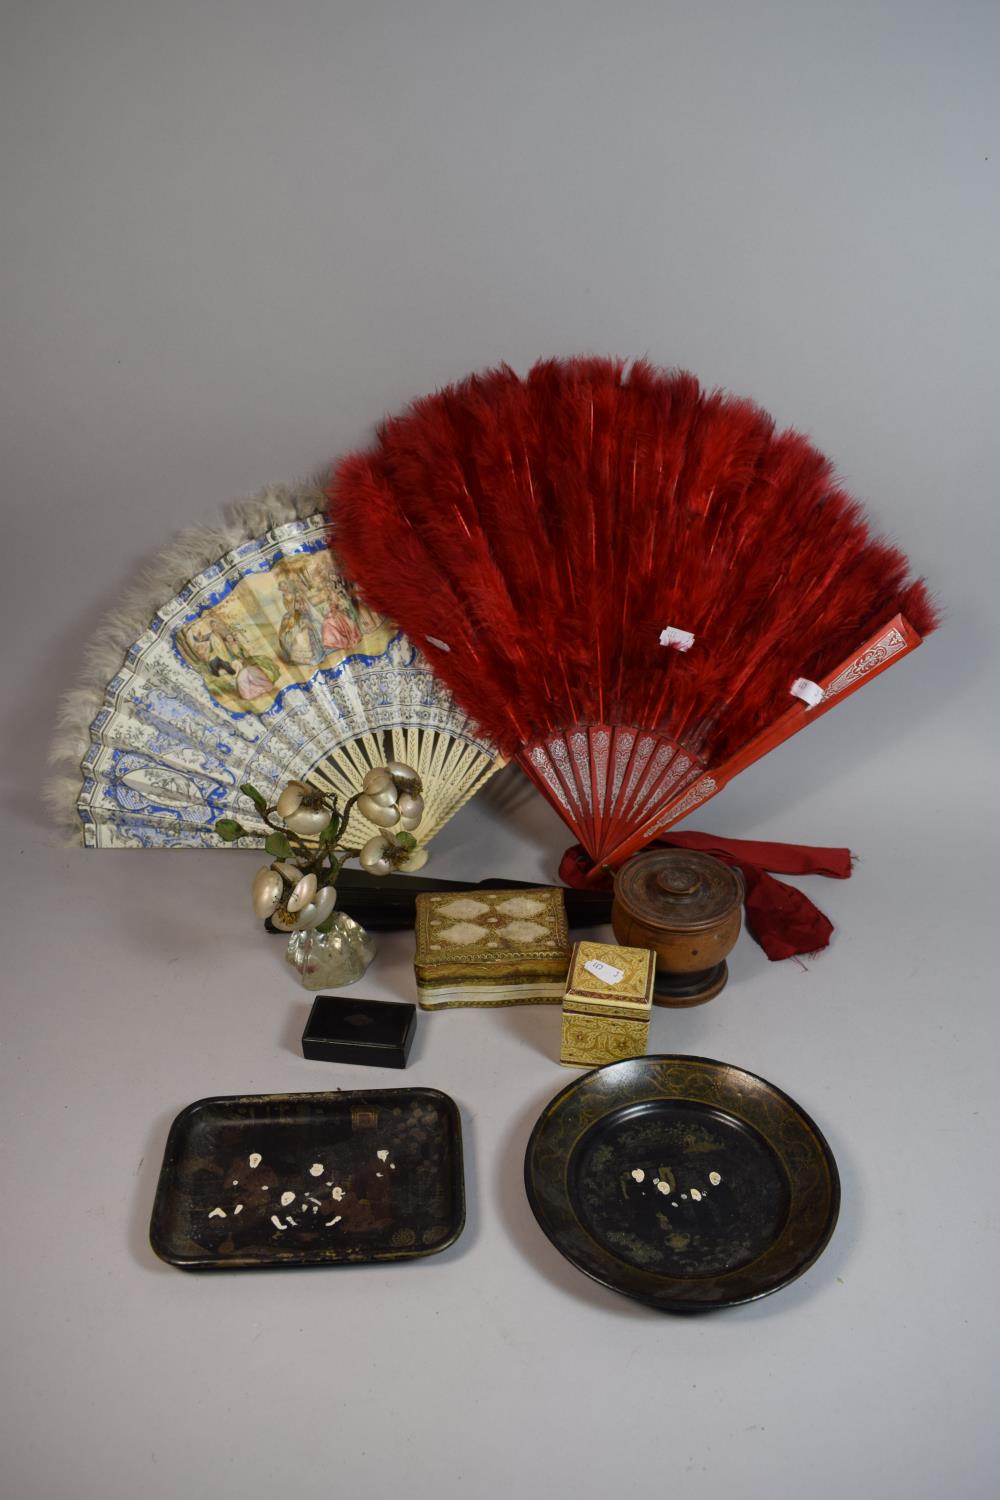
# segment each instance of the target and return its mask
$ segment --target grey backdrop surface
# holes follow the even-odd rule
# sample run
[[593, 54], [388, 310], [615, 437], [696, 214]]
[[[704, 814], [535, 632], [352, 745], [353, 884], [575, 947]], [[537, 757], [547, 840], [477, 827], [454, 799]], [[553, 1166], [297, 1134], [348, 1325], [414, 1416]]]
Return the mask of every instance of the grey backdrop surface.
[[[3, 448], [3, 1129], [3, 1488], [15, 1500], [148, 1496], [622, 1494], [974, 1497], [995, 1493], [996, 1340], [996, 620], [1000, 13], [994, 4], [356, 3], [8, 1], [2, 11], [0, 309]], [[726, 994], [700, 1012], [655, 1015], [651, 1046], [714, 1055], [763, 1073], [798, 1097], [828, 1134], [843, 1168], [843, 1219], [828, 1253], [796, 1287], [759, 1305], [702, 1321], [662, 1319], [588, 1283], [564, 1264], [533, 1225], [519, 1184], [523, 1146], [538, 1109], [568, 1078], [554, 1063], [559, 1019], [551, 1009], [424, 1016], [408, 1078], [455, 1094], [466, 1126], [470, 1225], [453, 1250], [413, 1267], [196, 1280], [157, 1263], [144, 1237], [166, 1128], [182, 1105], [204, 1094], [369, 1085], [372, 1074], [302, 1061], [296, 1043], [307, 1006], [245, 910], [252, 855], [88, 854], [60, 849], [37, 803], [55, 706], [101, 613], [177, 527], [215, 520], [224, 501], [311, 471], [407, 398], [490, 362], [582, 351], [648, 355], [755, 398], [815, 439], [941, 594], [947, 627], [908, 661], [735, 783], [697, 823], [717, 833], [848, 844], [861, 856], [853, 880], [808, 887], [839, 925], [833, 949], [813, 963], [772, 965], [743, 937]], [[435, 844], [436, 874], [552, 876], [565, 831], [533, 794], [508, 812], [495, 795], [472, 804]], [[387, 939], [364, 993], [410, 995], [410, 939]]]

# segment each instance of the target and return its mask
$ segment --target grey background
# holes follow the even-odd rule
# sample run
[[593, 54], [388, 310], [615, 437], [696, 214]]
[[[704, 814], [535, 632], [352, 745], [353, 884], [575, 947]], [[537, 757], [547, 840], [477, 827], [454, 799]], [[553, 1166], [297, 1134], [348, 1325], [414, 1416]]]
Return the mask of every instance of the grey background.
[[[995, 615], [998, 340], [998, 12], [995, 4], [356, 3], [6, 1], [0, 35], [3, 532], [3, 1242], [2, 1486], [11, 1499], [295, 1495], [646, 1495], [983, 1496], [994, 1493], [997, 1313]], [[770, 965], [744, 936], [726, 993], [703, 1010], [655, 1015], [651, 1047], [715, 1055], [759, 1071], [796, 1095], [828, 1134], [843, 1168], [843, 1219], [829, 1251], [801, 1282], [768, 1302], [702, 1321], [663, 1319], [590, 1284], [560, 1260], [532, 1223], [519, 1182], [524, 1143], [537, 1111], [561, 1085], [555, 1009], [423, 1016], [408, 1079], [454, 1093], [465, 1116], [470, 1217], [465, 1236], [440, 1258], [402, 1268], [192, 1280], [157, 1263], [144, 1238], [167, 1125], [184, 1103], [206, 1094], [367, 1085], [372, 1074], [303, 1062], [296, 1049], [307, 1004], [246, 912], [253, 855], [89, 855], [59, 848], [37, 801], [55, 706], [101, 613], [180, 525], [215, 521], [222, 502], [301, 474], [367, 435], [383, 411], [481, 365], [584, 350], [648, 355], [755, 398], [812, 436], [941, 595], [947, 624], [919, 653], [737, 781], [695, 824], [718, 833], [849, 844], [861, 857], [852, 881], [808, 883], [839, 927], [833, 948], [814, 963]], [[434, 874], [551, 876], [566, 833], [540, 800], [489, 795], [469, 807], [435, 843]], [[410, 995], [411, 938], [386, 939], [363, 993]]]

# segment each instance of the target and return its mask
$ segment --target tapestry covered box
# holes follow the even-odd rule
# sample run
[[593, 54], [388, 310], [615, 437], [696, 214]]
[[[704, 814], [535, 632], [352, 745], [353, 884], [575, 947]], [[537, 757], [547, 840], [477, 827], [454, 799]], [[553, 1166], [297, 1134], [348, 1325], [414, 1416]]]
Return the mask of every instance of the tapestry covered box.
[[566, 992], [563, 1000], [560, 1062], [567, 1065], [592, 1067], [646, 1054], [656, 959], [655, 953], [649, 949], [582, 941], [573, 946]]
[[416, 943], [415, 970], [419, 1003], [423, 1009], [550, 1002], [558, 1003], [565, 992], [570, 948], [562, 890], [555, 888], [509, 889], [422, 893], [416, 897]]

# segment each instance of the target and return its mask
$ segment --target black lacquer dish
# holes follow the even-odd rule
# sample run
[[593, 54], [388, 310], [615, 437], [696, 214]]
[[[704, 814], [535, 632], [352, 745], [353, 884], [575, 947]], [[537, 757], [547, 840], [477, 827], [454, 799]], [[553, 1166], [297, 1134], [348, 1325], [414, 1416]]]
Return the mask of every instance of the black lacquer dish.
[[465, 1205], [460, 1116], [454, 1100], [433, 1088], [398, 1089], [206, 1098], [184, 1108], [170, 1128], [152, 1214], [149, 1239], [156, 1254], [186, 1271], [317, 1266], [402, 1260], [437, 1253], [453, 1243], [464, 1227]]
[[613, 1063], [578, 1077], [547, 1105], [532, 1131], [525, 1158], [525, 1184], [532, 1211], [551, 1242], [580, 1270], [607, 1287], [667, 1312], [710, 1310], [751, 1301], [777, 1291], [807, 1270], [827, 1246], [839, 1213], [839, 1177], [831, 1150], [817, 1126], [788, 1095], [758, 1076], [727, 1064], [699, 1057], [662, 1054]]

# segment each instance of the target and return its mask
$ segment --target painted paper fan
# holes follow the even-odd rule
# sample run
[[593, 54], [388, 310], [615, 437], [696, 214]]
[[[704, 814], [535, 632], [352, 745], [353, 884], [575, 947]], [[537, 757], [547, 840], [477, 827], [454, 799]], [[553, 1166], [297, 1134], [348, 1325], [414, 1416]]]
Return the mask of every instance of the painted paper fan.
[[[227, 531], [189, 534], [149, 572], [103, 629], [91, 655], [89, 685], [68, 695], [54, 757], [67, 769], [51, 794], [85, 845], [97, 847], [224, 847], [210, 831], [218, 817], [233, 816], [264, 840], [268, 830], [238, 788], [250, 781], [271, 804], [292, 777], [349, 798], [369, 769], [395, 759], [415, 766], [423, 782], [425, 815], [414, 836], [423, 845], [503, 763], [412, 644], [386, 616], [361, 604], [328, 548], [329, 530], [316, 489], [270, 492], [236, 512]], [[354, 813], [344, 842], [364, 843], [373, 829]]]
[[523, 380], [503, 367], [426, 398], [382, 426], [376, 446], [339, 463], [328, 492], [335, 544], [370, 608], [389, 607], [490, 741], [516, 759], [576, 834], [597, 869], [613, 866], [721, 790], [733, 776], [910, 652], [935, 624], [934, 608], [900, 552], [871, 537], [858, 504], [838, 487], [828, 460], [795, 432], [776, 433], [771, 417], [750, 402], [703, 391], [691, 375], [597, 359], [542, 362]]

